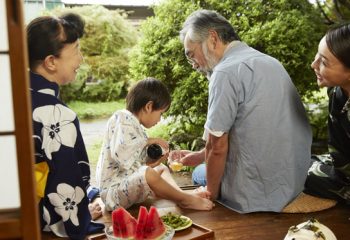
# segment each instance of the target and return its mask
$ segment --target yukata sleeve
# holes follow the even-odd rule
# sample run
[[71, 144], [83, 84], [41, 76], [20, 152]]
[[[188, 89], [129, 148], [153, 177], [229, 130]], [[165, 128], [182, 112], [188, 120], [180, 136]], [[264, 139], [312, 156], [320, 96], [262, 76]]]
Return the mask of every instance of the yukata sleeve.
[[34, 134], [32, 136], [34, 144], [35, 154], [35, 159], [34, 172], [36, 183], [36, 192], [38, 203], [40, 199], [44, 197], [47, 180], [49, 172], [48, 160], [42, 148], [42, 137], [40, 134], [43, 127], [41, 123], [33, 121], [33, 132]]
[[118, 124], [116, 124], [111, 137], [110, 148], [111, 146], [111, 157], [120, 167], [122, 169], [126, 170], [131, 168], [135, 164], [137, 164], [137, 162], [141, 162], [141, 154], [146, 144], [146, 138], [140, 132], [140, 127], [132, 122], [127, 121], [123, 121]]

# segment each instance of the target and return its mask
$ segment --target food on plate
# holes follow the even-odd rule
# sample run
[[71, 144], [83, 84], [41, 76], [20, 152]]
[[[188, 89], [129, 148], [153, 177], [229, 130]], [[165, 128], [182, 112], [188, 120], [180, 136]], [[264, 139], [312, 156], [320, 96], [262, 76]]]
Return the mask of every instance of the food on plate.
[[189, 218], [188, 217], [177, 214], [175, 214], [170, 212], [165, 215], [164, 214], [161, 218], [166, 225], [170, 226], [176, 230], [174, 231], [186, 229], [192, 225], [192, 220]]
[[[167, 239], [172, 237], [174, 233], [173, 229], [165, 225], [162, 220], [159, 216], [157, 209], [153, 206], [151, 206], [149, 212], [148, 212], [146, 207], [141, 206], [139, 210], [138, 219], [137, 221], [128, 211], [121, 207], [118, 208], [112, 212], [112, 221], [113, 233], [114, 237], [125, 239], [145, 240], [156, 239]], [[106, 230], [107, 236], [110, 239], [116, 239], [110, 236], [109, 230]]]
[[336, 238], [334, 234], [329, 228], [324, 225], [320, 223], [315, 219], [309, 219], [311, 220], [302, 223], [296, 226], [294, 226], [290, 227], [287, 234], [284, 239], [285, 240], [336, 240]]

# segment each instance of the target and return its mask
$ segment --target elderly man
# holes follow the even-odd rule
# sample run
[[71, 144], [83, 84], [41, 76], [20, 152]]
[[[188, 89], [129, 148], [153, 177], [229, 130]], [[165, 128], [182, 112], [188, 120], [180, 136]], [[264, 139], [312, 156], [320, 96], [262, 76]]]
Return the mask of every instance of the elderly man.
[[[243, 213], [259, 211], [270, 211], [279, 212], [302, 191], [310, 163], [312, 136], [311, 131], [302, 102], [287, 72], [279, 61], [250, 47], [241, 41], [229, 22], [215, 11], [199, 10], [190, 15], [185, 22], [180, 34], [180, 38], [184, 45], [185, 54], [193, 68], [207, 75], [209, 82], [209, 96], [208, 109], [204, 137], [206, 141], [206, 146], [204, 151], [197, 153], [205, 156], [207, 180], [207, 188], [212, 197], [233, 210]], [[198, 161], [199, 156], [194, 156], [194, 161]]]

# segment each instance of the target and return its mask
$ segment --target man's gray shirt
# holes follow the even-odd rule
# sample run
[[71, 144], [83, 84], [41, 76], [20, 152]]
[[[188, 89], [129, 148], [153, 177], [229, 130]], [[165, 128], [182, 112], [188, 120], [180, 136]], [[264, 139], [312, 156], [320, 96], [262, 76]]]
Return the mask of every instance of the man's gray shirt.
[[250, 47], [244, 43], [240, 42], [227, 51], [219, 63], [213, 70], [209, 84], [209, 102], [207, 120], [204, 128], [210, 131], [221, 131], [229, 134], [229, 148], [223, 177], [221, 183], [221, 192], [219, 201], [225, 205], [239, 212], [244, 213], [259, 211], [270, 211], [279, 212], [302, 191], [310, 163], [312, 134], [304, 108], [296, 89], [284, 67], [277, 60]]

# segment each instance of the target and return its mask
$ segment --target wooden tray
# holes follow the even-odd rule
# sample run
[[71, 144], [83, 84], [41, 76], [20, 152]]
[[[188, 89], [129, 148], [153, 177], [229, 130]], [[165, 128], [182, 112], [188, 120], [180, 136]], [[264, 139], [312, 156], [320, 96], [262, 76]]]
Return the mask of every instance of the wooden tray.
[[[214, 233], [213, 231], [202, 226], [194, 223], [190, 227], [184, 230], [176, 232], [173, 238], [175, 240], [210, 240], [214, 239]], [[98, 234], [96, 235], [90, 236], [89, 235], [88, 240], [107, 240], [107, 236], [104, 234]]]
[[193, 190], [201, 186], [199, 185], [187, 185], [183, 186], [181, 186], [179, 187], [183, 190]]
[[101, 234], [94, 235], [92, 236], [88, 236], [88, 238], [86, 239], [91, 240], [107, 240], [107, 236], [103, 233]]
[[176, 232], [173, 238], [175, 240], [209, 240], [214, 239], [214, 231], [211, 230], [195, 223], [193, 223], [192, 226], [184, 230]]

